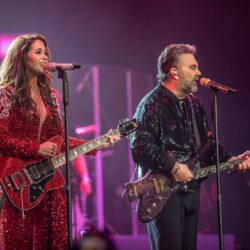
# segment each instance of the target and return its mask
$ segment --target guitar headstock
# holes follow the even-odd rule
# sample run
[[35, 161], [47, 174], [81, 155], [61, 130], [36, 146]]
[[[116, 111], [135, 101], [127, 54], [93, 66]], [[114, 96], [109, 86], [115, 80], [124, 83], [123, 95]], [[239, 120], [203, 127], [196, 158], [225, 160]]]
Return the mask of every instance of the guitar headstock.
[[138, 123], [137, 123], [136, 119], [132, 119], [130, 120], [126, 120], [119, 124], [118, 127], [118, 128], [120, 135], [125, 136], [126, 136], [135, 131], [136, 131], [137, 127], [138, 127]]

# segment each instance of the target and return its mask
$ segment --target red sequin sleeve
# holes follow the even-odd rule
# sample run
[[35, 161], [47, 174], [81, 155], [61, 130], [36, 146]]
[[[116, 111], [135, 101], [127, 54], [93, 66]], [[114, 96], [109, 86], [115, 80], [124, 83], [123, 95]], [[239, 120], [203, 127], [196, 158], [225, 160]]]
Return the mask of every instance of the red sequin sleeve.
[[33, 158], [35, 159], [39, 157], [37, 153], [39, 149], [39, 144], [31, 141], [29, 141], [18, 139], [9, 131], [11, 131], [10, 126], [10, 119], [12, 119], [11, 111], [13, 95], [13, 89], [11, 88], [7, 88], [3, 89], [0, 89], [0, 155], [9, 156], [9, 157], [26, 158]]

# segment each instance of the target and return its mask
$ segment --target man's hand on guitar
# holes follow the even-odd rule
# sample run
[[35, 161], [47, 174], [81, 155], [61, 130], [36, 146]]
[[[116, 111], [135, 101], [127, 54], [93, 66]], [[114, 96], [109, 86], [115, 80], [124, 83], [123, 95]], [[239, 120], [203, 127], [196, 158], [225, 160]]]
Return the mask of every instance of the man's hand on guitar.
[[250, 168], [250, 151], [247, 151], [241, 155], [235, 157], [235, 160], [240, 159], [242, 159], [242, 162], [239, 164], [238, 164], [237, 168], [238, 166], [238, 170], [240, 170], [244, 172], [249, 168]]
[[40, 143], [40, 147], [38, 153], [38, 154], [43, 156], [46, 157], [51, 157], [55, 156], [58, 148], [57, 144], [49, 141], [47, 141], [45, 142], [41, 144]]
[[187, 165], [180, 163], [177, 162], [174, 167], [172, 173], [173, 176], [176, 182], [181, 182], [183, 183], [188, 182], [192, 180], [193, 176]]

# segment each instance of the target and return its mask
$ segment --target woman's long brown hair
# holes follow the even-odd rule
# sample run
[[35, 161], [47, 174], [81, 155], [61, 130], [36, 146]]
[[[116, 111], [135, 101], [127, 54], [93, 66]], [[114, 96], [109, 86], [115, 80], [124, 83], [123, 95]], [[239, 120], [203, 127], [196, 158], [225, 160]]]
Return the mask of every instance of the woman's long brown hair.
[[[8, 49], [6, 54], [0, 67], [0, 88], [4, 88], [10, 86], [14, 88], [15, 97], [14, 98], [15, 104], [27, 108], [33, 108], [34, 104], [31, 98], [30, 90], [27, 79], [26, 70], [25, 58], [27, 54], [35, 40], [39, 40], [42, 41], [49, 54], [50, 59], [50, 53], [48, 47], [46, 38], [42, 35], [38, 34], [24, 34], [26, 35], [21, 35], [14, 39]], [[51, 83], [50, 79], [46, 78], [44, 74], [38, 77], [38, 85], [42, 95], [46, 99], [50, 97], [51, 91]]]

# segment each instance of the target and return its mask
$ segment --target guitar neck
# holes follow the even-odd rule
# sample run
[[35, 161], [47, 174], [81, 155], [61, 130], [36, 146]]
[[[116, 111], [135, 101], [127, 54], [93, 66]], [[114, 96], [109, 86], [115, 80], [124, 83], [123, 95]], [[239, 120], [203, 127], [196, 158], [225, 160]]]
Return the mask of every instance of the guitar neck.
[[[115, 129], [110, 133], [105, 134], [95, 139], [85, 143], [69, 151], [69, 159], [70, 161], [75, 159], [81, 155], [89, 153], [89, 152], [98, 148], [101, 146], [105, 145], [107, 142], [106, 136], [109, 135], [120, 135], [119, 129]], [[65, 164], [66, 160], [66, 155], [67, 154], [63, 153], [51, 159], [51, 161], [53, 165], [56, 169]]]
[[[193, 177], [194, 175], [194, 180], [198, 180], [200, 179], [216, 173], [216, 165], [212, 165], [214, 166], [211, 166], [196, 170], [192, 171]], [[242, 162], [242, 159], [238, 159], [240, 160], [230, 161], [229, 163], [229, 161], [219, 164], [219, 171], [222, 172], [231, 170], [235, 169], [235, 166]]]

